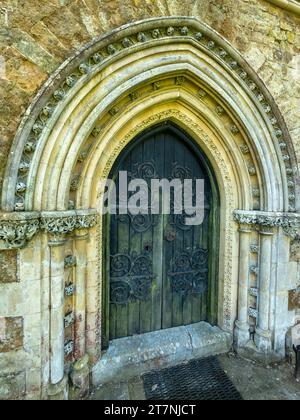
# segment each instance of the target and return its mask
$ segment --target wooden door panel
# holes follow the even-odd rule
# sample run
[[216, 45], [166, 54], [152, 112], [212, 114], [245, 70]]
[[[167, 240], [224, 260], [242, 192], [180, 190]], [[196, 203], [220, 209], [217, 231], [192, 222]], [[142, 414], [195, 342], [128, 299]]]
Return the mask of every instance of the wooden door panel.
[[[128, 171], [129, 181], [134, 178], [144, 178], [150, 186], [152, 178], [165, 179], [182, 178], [205, 179], [206, 188], [205, 219], [201, 226], [185, 226], [185, 215], [164, 214], [149, 216], [116, 215], [110, 216], [109, 229], [109, 266], [106, 271], [108, 276], [110, 301], [109, 308], [109, 339], [114, 339], [209, 320], [215, 310], [215, 294], [217, 289], [215, 285], [217, 270], [212, 268], [213, 260], [209, 250], [214, 249], [216, 261], [218, 246], [215, 242], [216, 235], [212, 233], [219, 212], [211, 190], [211, 181], [202, 162], [193, 148], [188, 145], [186, 139], [181, 137], [178, 132], [166, 127], [146, 135], [135, 142], [119, 161], [112, 177], [118, 182], [118, 171]], [[213, 205], [213, 217], [210, 210]]]

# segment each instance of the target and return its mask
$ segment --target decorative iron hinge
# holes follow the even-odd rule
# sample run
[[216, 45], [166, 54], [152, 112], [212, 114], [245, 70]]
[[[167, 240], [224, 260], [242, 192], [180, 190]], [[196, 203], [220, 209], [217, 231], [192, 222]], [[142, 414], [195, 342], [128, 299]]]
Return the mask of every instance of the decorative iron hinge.
[[288, 307], [289, 311], [300, 309], [300, 286], [298, 289], [292, 290], [289, 291], [289, 305]]

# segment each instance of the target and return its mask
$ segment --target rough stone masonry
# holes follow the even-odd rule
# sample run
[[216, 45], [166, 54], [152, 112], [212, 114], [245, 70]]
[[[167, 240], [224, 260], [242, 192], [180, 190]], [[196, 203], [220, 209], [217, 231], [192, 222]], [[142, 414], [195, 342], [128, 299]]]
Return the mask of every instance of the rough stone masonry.
[[[300, 3], [292, 0], [286, 2], [258, 0], [51, 0], [44, 2], [33, 0], [2, 0], [0, 6], [0, 195], [5, 180], [7, 163], [12, 153], [19, 153], [13, 146], [13, 141], [22, 129], [21, 122], [25, 115], [35, 118], [30, 107], [36, 94], [63, 63], [98, 37], [110, 33], [115, 29], [134, 22], [154, 18], [188, 16], [206, 24], [225, 38], [232, 47], [241, 54], [272, 95], [287, 126], [297, 161], [292, 169], [296, 172], [300, 167]], [[0, 399], [61, 399], [81, 397], [88, 389], [89, 364], [95, 364], [99, 357], [99, 351], [92, 349], [100, 342], [101, 328], [100, 313], [91, 309], [88, 316], [84, 304], [74, 292], [72, 279], [76, 277], [77, 290], [84, 290], [91, 302], [100, 300], [100, 286], [85, 287], [85, 279], [92, 277], [99, 263], [96, 249], [85, 244], [99, 239], [95, 221], [87, 221], [88, 215], [68, 214], [68, 222], [58, 223], [59, 228], [54, 229], [56, 215], [28, 215], [34, 222], [24, 231], [27, 218], [16, 220], [12, 215], [13, 225], [1, 222], [7, 217], [6, 209], [1, 208], [0, 251]], [[289, 269], [285, 271], [287, 286], [279, 292], [282, 305], [287, 308], [290, 289], [295, 291], [300, 285], [300, 256], [299, 233], [293, 234], [291, 244], [281, 231], [282, 237], [272, 255], [283, 256]], [[283, 335], [287, 332], [287, 352], [291, 353], [291, 346], [299, 340], [300, 307], [295, 307], [286, 320], [290, 327]], [[41, 331], [47, 331], [50, 324], [55, 332], [67, 325], [64, 339], [66, 356], [63, 367], [61, 361], [51, 360], [59, 345], [49, 333], [41, 336]], [[264, 223], [238, 219], [245, 236], [249, 227], [254, 236]], [[56, 370], [72, 373], [73, 381], [68, 392], [67, 380], [50, 380]], [[91, 348], [87, 359], [80, 334], [86, 334], [86, 348]], [[75, 318], [64, 318], [75, 305], [78, 309]], [[251, 268], [255, 270], [257, 249], [252, 254]], [[75, 366], [69, 354], [73, 352], [78, 355]], [[268, 232], [263, 231], [262, 243], [266, 245]], [[74, 335], [79, 337], [75, 350], [72, 346]], [[38, 228], [43, 232], [30, 243]], [[3, 238], [15, 245], [8, 248]], [[74, 254], [75, 248], [77, 259], [66, 259]], [[235, 262], [238, 258], [236, 249], [232, 258]], [[43, 208], [33, 208], [29, 210], [40, 212]], [[68, 325], [68, 320], [75, 325], [74, 330]], [[61, 207], [50, 209], [61, 212]], [[50, 282], [56, 290], [50, 290]], [[281, 229], [285, 220], [280, 220]], [[277, 318], [282, 317], [279, 309]], [[234, 294], [238, 296], [237, 285]]]

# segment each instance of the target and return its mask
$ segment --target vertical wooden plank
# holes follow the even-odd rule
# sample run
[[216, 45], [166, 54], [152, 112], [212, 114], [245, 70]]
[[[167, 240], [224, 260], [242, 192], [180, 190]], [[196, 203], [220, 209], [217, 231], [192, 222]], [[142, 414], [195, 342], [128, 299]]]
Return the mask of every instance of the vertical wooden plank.
[[102, 345], [102, 349], [106, 349], [109, 347], [110, 333], [110, 297], [110, 265], [109, 261], [110, 249], [110, 225], [111, 221], [109, 215], [106, 215], [103, 219], [103, 228], [105, 231], [105, 236], [104, 240], [105, 245], [103, 248], [103, 260], [106, 264], [103, 264], [102, 273], [103, 282], [102, 299], [102, 339], [101, 341]]
[[[163, 289], [162, 287], [163, 295], [163, 310], [162, 314], [163, 324], [162, 322], [163, 328], [169, 328], [173, 327], [173, 295], [172, 278], [169, 274], [174, 256], [174, 243], [167, 240], [166, 236], [167, 232], [170, 228], [170, 215], [164, 213], [163, 218], [163, 235], [162, 239], [163, 243], [163, 271], [162, 278]], [[172, 172], [172, 165], [174, 161], [175, 146], [173, 137], [168, 133], [164, 133], [161, 140], [163, 144], [163, 178], [170, 179]], [[166, 202], [165, 197], [162, 197], [163, 208], [166, 210]]]
[[[183, 300], [185, 299], [181, 293], [177, 292], [172, 288], [171, 290], [172, 296], [172, 326], [177, 327], [183, 325]], [[184, 252], [184, 232], [178, 226], [174, 225], [173, 228], [176, 235], [175, 241], [170, 244], [169, 247], [172, 247], [172, 256], [173, 262], [178, 257]], [[173, 169], [174, 162], [181, 166], [184, 166], [184, 160], [185, 146], [184, 142], [179, 139], [173, 135], [173, 147], [172, 160], [170, 168]], [[168, 159], [167, 155], [165, 159]]]
[[109, 329], [110, 331], [109, 336], [111, 341], [116, 338], [117, 314], [117, 309], [116, 305], [110, 303], [110, 286], [111, 276], [110, 278], [111, 272], [111, 256], [118, 254], [118, 236], [117, 223], [116, 216], [112, 215], [112, 216], [107, 215], [107, 225], [110, 226], [110, 230], [106, 233], [109, 238], [107, 246], [107, 252], [106, 256], [107, 260], [107, 271], [108, 283], [107, 287], [108, 289], [107, 294], [108, 292], [107, 298], [108, 300], [107, 305], [109, 308]]
[[[190, 170], [190, 174], [192, 179], [198, 176], [199, 174], [197, 170], [198, 169], [195, 164], [197, 163], [195, 158], [192, 154], [189, 148], [185, 145], [184, 157], [183, 166]], [[183, 313], [183, 321], [182, 321], [184, 325], [188, 325], [192, 323], [192, 310], [193, 294], [190, 293], [183, 297], [183, 305], [182, 309]], [[183, 232], [183, 246], [185, 250], [191, 254], [195, 245], [196, 245], [194, 235], [195, 226], [192, 226], [190, 229]]]
[[[163, 303], [163, 266], [165, 263], [163, 253], [163, 239], [164, 225], [163, 227], [164, 220], [163, 216], [160, 214], [155, 216], [156, 218], [156, 224], [153, 230], [153, 253], [154, 273], [156, 276], [153, 288], [152, 297], [152, 330], [156, 331], [164, 328], [163, 323], [163, 310], [164, 312]], [[158, 177], [161, 179], [164, 175], [164, 147], [163, 138], [161, 134], [154, 136], [154, 153]]]
[[[207, 316], [208, 300], [209, 288], [209, 284], [208, 286], [208, 290], [204, 293], [201, 296], [202, 300], [201, 315], [201, 320], [206, 321], [207, 321]], [[209, 232], [208, 227], [208, 213], [205, 217], [203, 224], [203, 237], [202, 248], [204, 249], [208, 249]]]
[[[140, 333], [146, 333], [151, 331], [152, 319], [152, 290], [149, 299], [140, 303]], [[143, 148], [142, 152], [143, 156], [143, 162], [149, 162], [153, 161], [154, 153], [154, 138], [152, 137], [143, 142]], [[153, 245], [153, 228], [151, 228], [141, 234], [141, 253], [145, 253], [147, 243]], [[154, 270], [153, 257], [153, 253], [152, 251], [148, 254], [152, 261], [152, 270]], [[148, 186], [151, 187], [151, 180], [148, 181]], [[153, 278], [152, 282], [156, 281]]]
[[[128, 335], [130, 336], [137, 335], [141, 333], [140, 319], [140, 301], [134, 301], [128, 304], [128, 320], [127, 318], [128, 326]], [[128, 237], [130, 253], [139, 256], [141, 253], [141, 237], [142, 235], [134, 230], [130, 221], [129, 228], [129, 239]], [[133, 148], [130, 155], [130, 162], [128, 162], [127, 168], [128, 172], [134, 173], [137, 165], [142, 163], [143, 159], [142, 149], [142, 145], [139, 144]], [[130, 182], [130, 180], [127, 181]]]
[[[202, 301], [201, 297], [197, 294], [192, 294], [191, 299], [192, 308], [191, 309], [191, 323], [196, 323], [200, 321], [201, 320], [201, 316], [200, 316]], [[203, 226], [201, 225], [199, 226], [194, 226], [193, 231], [193, 247], [196, 248], [198, 247], [201, 248], [202, 238], [202, 232]], [[204, 174], [203, 173], [199, 168], [199, 162], [194, 160], [193, 165], [193, 176], [198, 179], [199, 179], [203, 178]]]
[[[116, 326], [116, 338], [120, 338], [128, 336], [128, 321], [127, 323], [128, 315], [128, 304], [117, 304], [116, 307], [116, 319], [117, 317]], [[123, 254], [130, 255], [129, 232], [129, 224], [121, 221], [117, 217], [117, 225], [118, 239], [117, 243], [118, 245], [117, 254]], [[128, 166], [130, 165], [130, 155], [128, 155], [120, 165], [118, 169], [118, 172], [125, 170], [128, 170]], [[119, 181], [119, 175], [118, 173], [117, 186]], [[124, 277], [123, 281], [126, 281], [126, 277]]]

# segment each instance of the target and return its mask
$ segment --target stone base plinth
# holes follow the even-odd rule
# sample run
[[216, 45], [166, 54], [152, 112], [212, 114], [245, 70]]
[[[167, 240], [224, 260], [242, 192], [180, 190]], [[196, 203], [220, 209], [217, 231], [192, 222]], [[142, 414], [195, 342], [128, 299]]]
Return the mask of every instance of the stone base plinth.
[[245, 323], [241, 323], [238, 321], [236, 321], [234, 335], [234, 346], [235, 350], [239, 350], [238, 349], [246, 346], [250, 339], [249, 325]]
[[54, 384], [50, 385], [47, 392], [48, 400], [68, 400], [68, 376], [64, 376], [64, 378], [58, 384]]
[[69, 391], [69, 400], [75, 400], [80, 399], [84, 397], [88, 394], [90, 382], [89, 378], [90, 374], [89, 367], [89, 358], [86, 354], [82, 359], [78, 360], [74, 365], [72, 371], [70, 375], [71, 385]]

